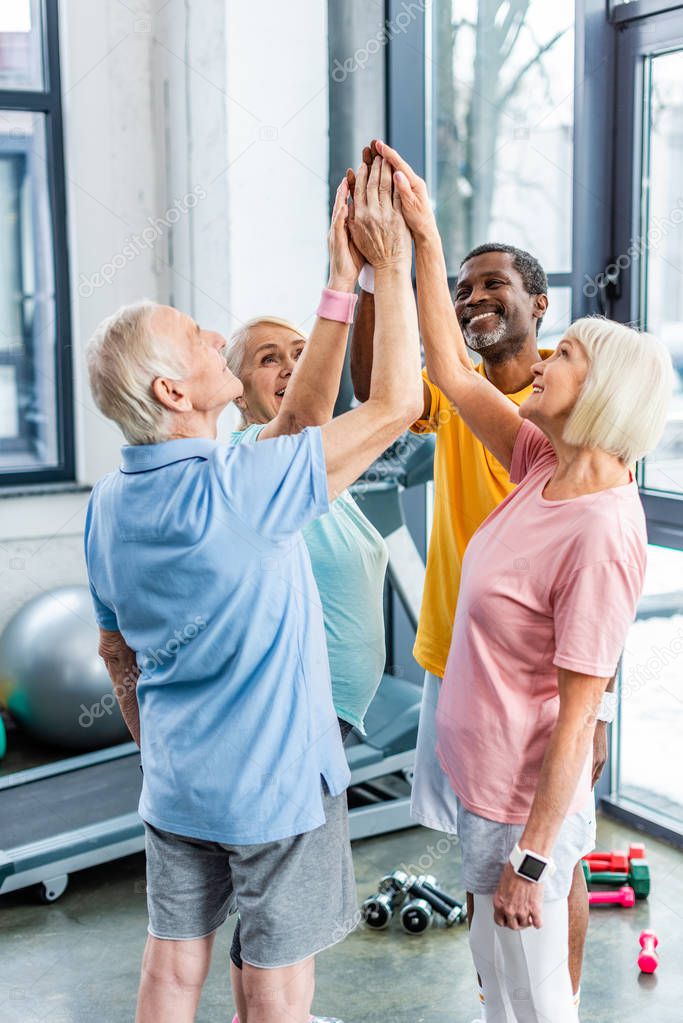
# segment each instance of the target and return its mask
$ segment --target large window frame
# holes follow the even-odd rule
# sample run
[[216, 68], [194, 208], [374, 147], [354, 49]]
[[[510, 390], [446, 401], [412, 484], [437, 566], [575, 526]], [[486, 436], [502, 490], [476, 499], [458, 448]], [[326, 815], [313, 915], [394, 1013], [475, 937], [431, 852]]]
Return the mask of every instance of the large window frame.
[[[572, 318], [599, 313], [626, 323], [638, 318], [632, 304], [633, 289], [627, 276], [613, 282], [607, 272], [632, 231], [632, 197], [614, 193], [616, 161], [633, 152], [635, 124], [627, 126], [627, 139], [623, 139], [624, 118], [615, 116], [617, 96], [623, 96], [627, 84], [618, 73], [618, 34], [625, 24], [655, 15], [667, 17], [674, 8], [681, 15], [683, 4], [657, 0], [638, 0], [609, 9], [606, 0], [576, 0], [573, 192], [572, 273], [551, 275], [550, 286], [572, 286]], [[389, 143], [399, 149], [421, 176], [429, 177], [429, 137], [430, 45], [424, 16], [414, 20], [405, 33], [391, 40], [387, 57], [387, 134]], [[618, 750], [615, 746], [595, 791], [605, 813], [683, 847], [683, 835], [670, 822], [618, 799]], [[683, 497], [650, 491], [640, 486], [647, 519], [649, 542], [683, 551]], [[400, 0], [386, 0], [386, 18], [394, 20], [401, 9]], [[603, 282], [598, 290], [585, 287], [586, 280]], [[411, 518], [409, 523], [414, 532], [422, 520]], [[428, 523], [430, 494], [426, 499]], [[618, 728], [612, 734], [618, 743]], [[642, 614], [648, 614], [645, 600]]]
[[[614, 140], [615, 159], [633, 161], [634, 173], [616, 175], [615, 209], [624, 211], [621, 217], [615, 215], [612, 244], [614, 253], [626, 252], [641, 215], [640, 171], [636, 154], [643, 154], [643, 123], [640, 115], [643, 105], [643, 68], [637, 67], [637, 58], [648, 52], [665, 52], [670, 49], [683, 47], [683, 4], [673, 4], [636, 2], [615, 8], [612, 15], [614, 25], [621, 35], [621, 57], [615, 58], [615, 78], [620, 95], [634, 98], [634, 111], [617, 120]], [[683, 550], [683, 496], [647, 488], [644, 484], [645, 475], [641, 464], [639, 471], [642, 501], [646, 512], [650, 542], [661, 546]], [[636, 255], [620, 276], [619, 287], [611, 305], [611, 314], [619, 321], [640, 323], [643, 317], [640, 283], [643, 267], [640, 255]]]
[[75, 481], [72, 354], [66, 208], [66, 199], [58, 25], [58, 0], [42, 0], [42, 37], [44, 80], [42, 90], [0, 89], [0, 110], [44, 115], [49, 217], [52, 240], [52, 269], [54, 282], [55, 344], [55, 419], [52, 425], [57, 432], [57, 460], [55, 465], [22, 470], [0, 471], [0, 496], [31, 486]]
[[[599, 312], [626, 323], [634, 319], [632, 304], [628, 302], [629, 283], [626, 279], [613, 286], [605, 272], [631, 233], [630, 209], [612, 193], [617, 147], [635, 144], [632, 136], [624, 142], [618, 136], [620, 118], [614, 116], [617, 87], [623, 96], [624, 83], [617, 81], [617, 34], [625, 23], [683, 7], [683, 3], [643, 0], [616, 6], [608, 16], [605, 0], [576, 0], [572, 272], [549, 274], [549, 287], [572, 287], [572, 319]], [[390, 42], [387, 60], [387, 140], [402, 152], [420, 175], [429, 176], [429, 102], [431, 70], [431, 44], [427, 30], [427, 19], [424, 12]], [[683, 497], [640, 489], [647, 517], [650, 542], [683, 550]], [[386, 18], [394, 21], [402, 8], [400, 0], [386, 0]], [[586, 280], [604, 282], [598, 293], [584, 287]]]

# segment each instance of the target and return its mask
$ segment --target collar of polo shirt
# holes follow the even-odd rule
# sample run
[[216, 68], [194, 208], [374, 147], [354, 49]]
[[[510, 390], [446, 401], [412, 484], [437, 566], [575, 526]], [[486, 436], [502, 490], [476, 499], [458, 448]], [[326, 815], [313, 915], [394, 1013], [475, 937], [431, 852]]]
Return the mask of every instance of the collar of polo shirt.
[[219, 442], [209, 438], [198, 437], [177, 439], [150, 445], [127, 445], [122, 447], [122, 463], [119, 470], [124, 473], [137, 473], [159, 468], [176, 462], [194, 458], [208, 459]]

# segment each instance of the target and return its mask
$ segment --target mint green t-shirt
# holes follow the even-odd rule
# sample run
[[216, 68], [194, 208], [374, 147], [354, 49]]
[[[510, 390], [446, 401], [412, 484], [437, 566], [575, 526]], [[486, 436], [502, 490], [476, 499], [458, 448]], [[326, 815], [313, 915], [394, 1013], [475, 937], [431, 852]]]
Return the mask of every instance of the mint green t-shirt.
[[[338, 716], [363, 731], [363, 718], [381, 680], [385, 662], [385, 642], [383, 608], [383, 593], [388, 554], [384, 540], [360, 509], [348, 491], [344, 491], [332, 502], [328, 513], [310, 522], [302, 531], [308, 550], [322, 605], [331, 675], [333, 703]], [[233, 432], [232, 443], [255, 443], [265, 424], [253, 424], [244, 430]]]

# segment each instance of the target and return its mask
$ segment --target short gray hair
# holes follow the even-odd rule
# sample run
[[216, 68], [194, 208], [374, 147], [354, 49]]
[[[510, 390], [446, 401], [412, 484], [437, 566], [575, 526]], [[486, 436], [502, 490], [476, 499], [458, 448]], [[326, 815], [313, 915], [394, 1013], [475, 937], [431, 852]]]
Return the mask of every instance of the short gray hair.
[[152, 329], [152, 318], [159, 305], [147, 299], [123, 307], [99, 324], [85, 350], [91, 390], [97, 407], [105, 416], [118, 424], [129, 444], [153, 444], [168, 439], [171, 432], [172, 414], [153, 396], [152, 383], [158, 376], [180, 380], [186, 375], [188, 368], [170, 345]]

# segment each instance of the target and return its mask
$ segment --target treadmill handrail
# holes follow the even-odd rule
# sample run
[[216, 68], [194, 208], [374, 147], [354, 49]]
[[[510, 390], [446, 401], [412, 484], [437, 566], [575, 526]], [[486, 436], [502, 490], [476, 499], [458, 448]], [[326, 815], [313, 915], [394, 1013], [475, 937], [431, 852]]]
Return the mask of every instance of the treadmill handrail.
[[55, 850], [64, 851], [84, 851], [99, 844], [103, 839], [122, 841], [131, 837], [144, 833], [144, 823], [136, 810], [116, 817], [106, 818], [91, 825], [52, 834], [32, 842], [19, 846], [3, 848], [0, 852], [2, 862], [33, 866], [43, 864]]
[[133, 755], [140, 752], [139, 748], [133, 741], [63, 759], [52, 763], [8, 774], [0, 778], [0, 791], [31, 783], [46, 778], [90, 767], [97, 764]]

